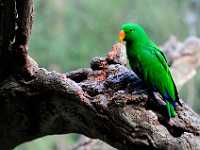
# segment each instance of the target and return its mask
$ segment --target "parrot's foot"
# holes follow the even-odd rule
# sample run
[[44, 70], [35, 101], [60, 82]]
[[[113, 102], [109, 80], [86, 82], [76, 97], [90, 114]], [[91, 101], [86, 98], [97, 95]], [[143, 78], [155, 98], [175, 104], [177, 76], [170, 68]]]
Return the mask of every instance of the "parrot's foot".
[[158, 92], [150, 91], [149, 92], [149, 96], [151, 97], [152, 101], [151, 101], [155, 107], [162, 107], [166, 106], [166, 102], [164, 101], [163, 100], [161, 96]]
[[170, 118], [167, 122], [167, 124], [171, 127], [173, 127], [175, 125], [175, 121], [174, 123], [173, 119]]
[[158, 104], [162, 106], [166, 105], [165, 100], [164, 102], [161, 96], [158, 92], [152, 92], [153, 97], [156, 101], [157, 99]]

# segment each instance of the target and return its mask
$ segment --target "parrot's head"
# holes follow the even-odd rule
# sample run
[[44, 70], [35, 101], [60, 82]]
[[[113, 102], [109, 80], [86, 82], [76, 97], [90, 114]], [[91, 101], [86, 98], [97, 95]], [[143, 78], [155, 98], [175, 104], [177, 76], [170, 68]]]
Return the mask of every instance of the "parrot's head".
[[134, 42], [132, 43], [143, 42], [148, 41], [148, 37], [144, 30], [140, 25], [131, 23], [125, 23], [127, 24], [123, 24], [121, 27], [121, 31], [119, 33], [119, 38], [120, 42], [126, 41], [127, 42]]

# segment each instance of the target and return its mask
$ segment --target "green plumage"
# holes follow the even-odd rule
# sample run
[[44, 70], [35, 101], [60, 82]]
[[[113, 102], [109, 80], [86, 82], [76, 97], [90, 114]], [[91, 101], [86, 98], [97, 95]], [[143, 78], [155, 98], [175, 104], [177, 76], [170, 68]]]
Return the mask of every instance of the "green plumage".
[[126, 41], [126, 46], [128, 59], [131, 67], [136, 74], [143, 80], [147, 87], [153, 91], [157, 91], [161, 94], [163, 98], [166, 103], [166, 107], [168, 111], [169, 118], [174, 117], [175, 117], [176, 114], [175, 109], [175, 101], [179, 102], [179, 100], [176, 88], [167, 63], [164, 53], [150, 40], [145, 32], [142, 27], [136, 24], [133, 24], [129, 23], [127, 24], [122, 25], [121, 29], [124, 33], [125, 31], [125, 36], [124, 41]]

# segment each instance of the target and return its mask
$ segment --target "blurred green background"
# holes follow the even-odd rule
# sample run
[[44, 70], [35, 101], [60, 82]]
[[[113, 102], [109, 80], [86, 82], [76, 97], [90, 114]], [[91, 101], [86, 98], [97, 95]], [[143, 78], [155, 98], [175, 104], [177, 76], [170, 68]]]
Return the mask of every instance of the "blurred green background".
[[[30, 55], [43, 67], [53, 70], [64, 72], [78, 68], [89, 66], [90, 59], [95, 56], [104, 56], [117, 40], [120, 25], [126, 22], [136, 22], [142, 25], [151, 37], [157, 44], [161, 45], [172, 35], [177, 36], [179, 40], [183, 40], [190, 35], [200, 36], [200, 0], [106, 0], [108, 1], [93, 0], [34, 0], [36, 12], [30, 44]], [[30, 142], [17, 147], [15, 150], [60, 150], [58, 145], [64, 145], [64, 146], [75, 143], [79, 136], [75, 134], [71, 134], [66, 136], [55, 136], [47, 137]], [[192, 85], [185, 85], [181, 91], [181, 97], [187, 99], [189, 87], [194, 86], [192, 93], [195, 105], [194, 110], [200, 114], [200, 91], [200, 77], [196, 76]], [[199, 106], [195, 104], [199, 102]]]

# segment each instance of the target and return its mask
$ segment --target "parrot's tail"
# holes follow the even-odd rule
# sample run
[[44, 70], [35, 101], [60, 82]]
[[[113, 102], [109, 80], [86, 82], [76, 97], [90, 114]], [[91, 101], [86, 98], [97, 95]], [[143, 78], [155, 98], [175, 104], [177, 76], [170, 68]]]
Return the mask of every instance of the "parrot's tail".
[[169, 117], [170, 118], [174, 118], [176, 116], [176, 112], [174, 108], [173, 104], [172, 104], [167, 101], [166, 104], [167, 109]]

